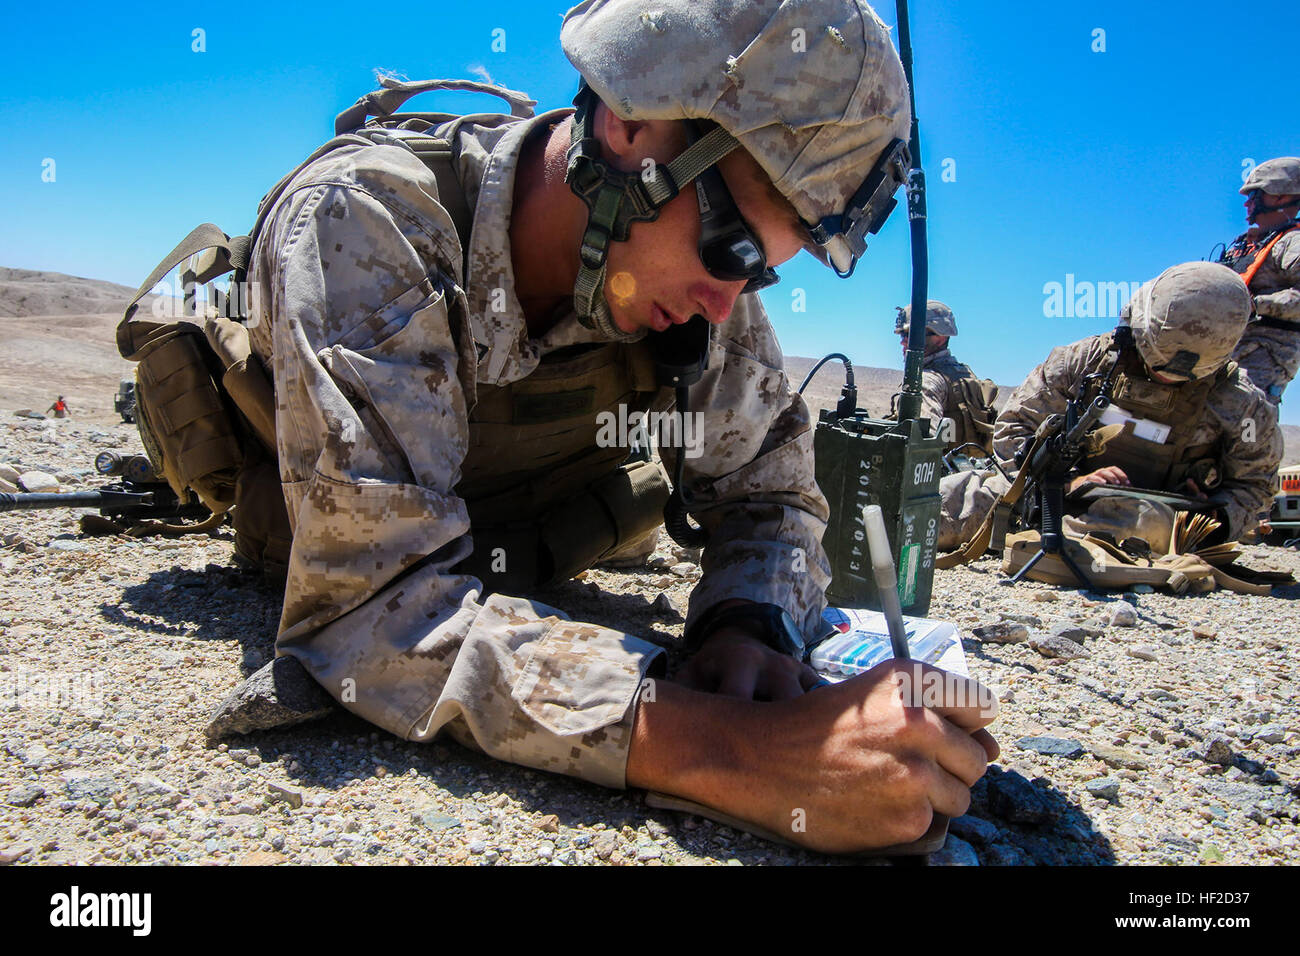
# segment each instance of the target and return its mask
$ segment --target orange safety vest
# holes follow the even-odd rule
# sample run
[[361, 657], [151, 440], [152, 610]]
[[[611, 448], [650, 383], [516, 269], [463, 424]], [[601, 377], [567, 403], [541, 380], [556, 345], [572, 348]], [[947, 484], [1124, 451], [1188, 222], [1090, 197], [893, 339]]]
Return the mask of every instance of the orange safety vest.
[[1242, 275], [1243, 280], [1249, 288], [1255, 276], [1263, 264], [1267, 256], [1273, 247], [1283, 236], [1300, 227], [1293, 223], [1288, 227], [1281, 230], [1270, 240], [1266, 243], [1256, 256], [1252, 263]]

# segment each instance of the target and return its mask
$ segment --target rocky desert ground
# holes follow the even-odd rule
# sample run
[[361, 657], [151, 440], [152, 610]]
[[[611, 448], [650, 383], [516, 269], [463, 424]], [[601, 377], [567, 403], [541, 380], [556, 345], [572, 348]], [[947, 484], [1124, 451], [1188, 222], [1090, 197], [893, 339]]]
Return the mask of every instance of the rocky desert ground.
[[[340, 710], [316, 722], [210, 745], [203, 730], [214, 707], [240, 680], [272, 658], [280, 594], [232, 564], [229, 532], [178, 538], [81, 535], [78, 510], [0, 515], [0, 863], [178, 863], [755, 865], [848, 862], [785, 847], [694, 817], [650, 809], [640, 796], [493, 762], [448, 742], [420, 746], [394, 738]], [[931, 865], [1199, 863], [1294, 864], [1300, 861], [1300, 676], [1300, 586], [1278, 587], [1270, 598], [1231, 594], [1095, 593], [1033, 584], [1005, 586], [996, 560], [938, 574], [930, 615], [958, 624], [971, 674], [997, 691], [1003, 711], [993, 730], [1004, 749]], [[108, 313], [75, 326], [49, 317], [0, 318], [44, 345], [42, 364], [8, 348], [0, 361], [0, 482], [33, 484], [37, 472], [67, 491], [95, 486], [91, 463], [97, 451], [138, 452], [135, 428], [113, 420], [111, 398], [117, 376]], [[699, 567], [664, 535], [647, 567], [628, 571], [595, 570], [539, 597], [578, 618], [625, 629], [673, 647]], [[1251, 545], [1243, 557], [1252, 567], [1300, 571], [1300, 550]], [[47, 406], [56, 389], [67, 394], [77, 416], [59, 421], [12, 417], [14, 408]], [[61, 384], [89, 362], [85, 392]]]

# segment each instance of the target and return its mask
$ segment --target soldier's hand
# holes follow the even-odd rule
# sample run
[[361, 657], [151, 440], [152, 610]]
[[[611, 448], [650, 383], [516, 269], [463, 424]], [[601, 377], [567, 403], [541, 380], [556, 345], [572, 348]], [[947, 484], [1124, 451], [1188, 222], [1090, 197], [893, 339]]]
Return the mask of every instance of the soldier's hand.
[[1085, 484], [1105, 484], [1125, 486], [1132, 485], [1123, 469], [1117, 466], [1104, 466], [1087, 475], [1081, 476], [1071, 481], [1068, 490], [1073, 491]]
[[[752, 778], [741, 780], [736, 801], [747, 805], [738, 815], [759, 821], [807, 846], [828, 851], [848, 851], [908, 842], [924, 836], [937, 812], [954, 818], [968, 811], [971, 788], [1001, 751], [985, 727], [997, 716], [997, 697], [978, 683], [918, 662], [888, 661], [857, 677], [751, 712], [744, 728], [757, 761]], [[803, 820], [803, 830], [792, 830], [792, 820]]]
[[788, 699], [802, 694], [821, 679], [811, 667], [771, 648], [742, 628], [722, 627], [710, 635], [698, 651], [677, 674], [677, 681], [692, 689], [750, 700], [772, 701]]

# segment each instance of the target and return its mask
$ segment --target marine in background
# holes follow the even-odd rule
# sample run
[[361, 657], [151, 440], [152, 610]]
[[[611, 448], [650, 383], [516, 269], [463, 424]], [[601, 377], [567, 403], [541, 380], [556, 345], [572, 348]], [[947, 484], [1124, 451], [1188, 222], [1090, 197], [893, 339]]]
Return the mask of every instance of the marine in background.
[[[1108, 442], [1100, 455], [1083, 463], [1066, 488], [1075, 493], [1088, 484], [1166, 491], [1204, 500], [1222, 526], [1215, 538], [1235, 541], [1254, 528], [1272, 493], [1283, 444], [1275, 412], [1259, 389], [1229, 357], [1250, 315], [1250, 298], [1240, 278], [1219, 264], [1196, 262], [1172, 267], [1138, 290], [1123, 316], [1133, 332], [1132, 345], [1121, 350], [1119, 373], [1109, 391], [1114, 411], [1134, 420], [1135, 428]], [[996, 458], [1009, 475], [1015, 472], [1017, 454], [1048, 416], [1065, 412], [1068, 401], [1103, 376], [1114, 360], [1118, 336], [1112, 332], [1055, 348], [1012, 394], [996, 422], [994, 445]], [[1008, 484], [1002, 476], [967, 472], [946, 476], [941, 482], [940, 550], [950, 550], [971, 539]]]
[[[956, 429], [947, 447], [953, 451], [965, 445], [977, 445], [979, 449], [967, 448], [968, 452], [991, 454], [997, 387], [991, 381], [979, 379], [968, 366], [957, 360], [949, 349], [949, 340], [958, 334], [954, 313], [945, 303], [929, 299], [927, 306], [922, 385], [922, 414], [930, 420], [933, 435], [942, 418], [950, 418]], [[902, 347], [906, 352], [911, 305], [898, 309], [894, 332], [900, 336]], [[897, 418], [899, 393], [892, 397], [890, 417]]]
[[1275, 406], [1280, 404], [1283, 392], [1300, 367], [1300, 223], [1300, 157], [1281, 157], [1258, 164], [1251, 172], [1239, 192], [1246, 196], [1245, 207], [1250, 228], [1226, 248], [1219, 261], [1243, 276], [1252, 296], [1254, 314], [1232, 356]]

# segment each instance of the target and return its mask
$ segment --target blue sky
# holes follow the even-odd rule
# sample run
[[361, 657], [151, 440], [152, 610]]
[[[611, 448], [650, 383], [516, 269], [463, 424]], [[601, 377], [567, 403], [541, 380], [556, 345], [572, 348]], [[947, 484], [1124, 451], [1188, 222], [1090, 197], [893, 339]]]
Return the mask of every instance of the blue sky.
[[[1294, 0], [1233, 6], [1207, 2], [984, 3], [913, 0], [918, 107], [930, 190], [931, 294], [953, 306], [961, 331], [953, 350], [980, 373], [1005, 383], [1017, 382], [1053, 346], [1113, 327], [1113, 316], [1045, 316], [1045, 284], [1139, 282], [1178, 262], [1201, 258], [1245, 228], [1238, 189], [1244, 162], [1300, 153], [1292, 43], [1273, 40], [1278, 25], [1294, 23]], [[176, 5], [63, 3], [52, 14], [34, 4], [10, 6], [0, 47], [0, 209], [0, 265], [66, 272], [135, 286], [194, 224], [211, 220], [234, 234], [250, 227], [258, 199], [280, 176], [331, 135], [333, 116], [373, 87], [373, 69], [384, 68], [415, 78], [472, 76], [479, 70], [538, 99], [541, 109], [568, 105], [577, 77], [557, 45], [564, 2], [392, 3], [364, 7], [322, 0], [308, 7], [266, 2], [227, 14]], [[786, 352], [812, 356], [839, 349], [865, 365], [899, 366], [892, 310], [910, 296], [907, 221], [900, 212], [885, 226], [852, 279], [842, 282], [806, 255], [788, 265], [764, 299]], [[418, 107], [456, 111], [492, 109], [492, 99], [432, 93], [414, 102]], [[1300, 425], [1300, 393], [1283, 405], [1283, 421]], [[807, 312], [791, 310], [794, 289], [806, 293]], [[194, 29], [205, 30], [206, 52], [192, 51]], [[44, 160], [55, 160], [55, 182], [42, 182]], [[505, 52], [493, 52], [494, 30], [504, 30]], [[877, 8], [887, 23], [895, 18], [891, 2]]]

